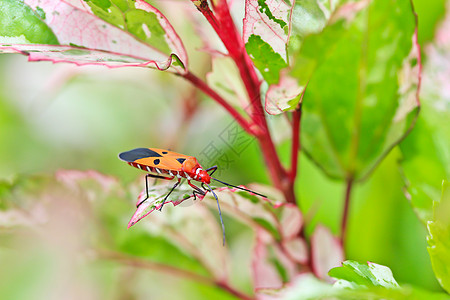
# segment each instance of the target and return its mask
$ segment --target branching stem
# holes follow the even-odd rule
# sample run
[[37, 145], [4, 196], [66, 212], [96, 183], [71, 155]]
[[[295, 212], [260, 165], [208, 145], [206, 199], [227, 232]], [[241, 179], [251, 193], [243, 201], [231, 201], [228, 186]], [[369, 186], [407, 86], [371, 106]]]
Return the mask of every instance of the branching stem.
[[218, 28], [214, 28], [227, 49], [231, 58], [234, 60], [246, 89], [250, 102], [251, 111], [250, 115], [254, 123], [258, 126], [259, 130], [255, 135], [259, 143], [274, 185], [283, 192], [287, 202], [292, 203], [296, 202], [292, 183], [289, 179], [289, 174], [282, 165], [269, 130], [264, 110], [261, 103], [260, 82], [252, 63], [245, 49], [243, 41], [235, 26], [226, 1], [220, 1], [215, 8], [216, 19], [219, 25]]

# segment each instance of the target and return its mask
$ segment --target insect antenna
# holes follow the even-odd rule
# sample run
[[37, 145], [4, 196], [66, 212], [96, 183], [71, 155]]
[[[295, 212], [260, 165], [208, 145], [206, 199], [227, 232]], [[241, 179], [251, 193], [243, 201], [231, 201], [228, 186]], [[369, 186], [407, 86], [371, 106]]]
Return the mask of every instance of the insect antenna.
[[228, 186], [236, 188], [242, 190], [258, 195], [262, 197], [266, 198], [268, 197], [264, 195], [248, 189], [233, 185], [211, 177], [211, 179], [212, 179], [221, 183]]
[[223, 234], [223, 246], [225, 246], [225, 229], [221, 213], [221, 211], [218, 198], [217, 196], [212, 189], [208, 184], [206, 184], [211, 192], [215, 198], [217, 202], [218, 210], [221, 223]]

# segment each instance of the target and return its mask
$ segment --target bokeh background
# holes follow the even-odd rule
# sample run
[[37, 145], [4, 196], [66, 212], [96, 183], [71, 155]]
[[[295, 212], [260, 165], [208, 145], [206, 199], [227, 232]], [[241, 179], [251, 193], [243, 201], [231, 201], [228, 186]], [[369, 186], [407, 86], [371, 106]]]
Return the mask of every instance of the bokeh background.
[[[108, 199], [101, 209], [121, 216], [113, 221], [95, 217], [95, 213], [75, 196], [34, 178], [45, 178], [63, 170], [94, 170], [116, 179], [119, 186], [136, 185], [135, 192], [140, 192], [138, 184], [144, 183], [142, 173], [118, 160], [117, 153], [137, 147], [151, 147], [166, 148], [193, 155], [200, 153], [212, 142], [230, 161], [222, 166], [220, 177], [232, 183], [269, 183], [264, 162], [255, 143], [251, 143], [241, 154], [235, 153], [218, 137], [233, 121], [221, 108], [176, 76], [156, 71], [130, 68], [110, 69], [99, 67], [79, 67], [64, 64], [28, 63], [26, 57], [18, 55], [0, 55], [0, 178], [3, 182], [1, 197], [11, 197], [8, 184], [20, 182], [30, 210], [30, 219], [39, 218], [39, 207], [33, 206], [32, 201], [40, 201], [41, 194], [52, 190], [57, 197], [48, 200], [51, 222], [38, 228], [27, 227], [17, 230], [0, 227], [0, 299], [7, 299], [167, 299], [189, 295], [197, 299], [210, 299], [215, 296], [226, 297], [206, 285], [176, 278], [159, 271], [138, 269], [115, 262], [91, 260], [85, 246], [93, 237], [103, 235], [98, 232], [92, 235], [94, 223], [101, 222], [115, 229], [104, 234], [116, 240], [135, 239], [124, 244], [128, 253], [142, 253], [155, 260], [166, 261], [179, 252], [156, 234], [151, 237], [142, 237], [138, 228], [127, 229], [128, 218], [133, 214], [136, 194]], [[367, 181], [355, 187], [349, 222], [347, 257], [361, 262], [370, 261], [390, 267], [400, 284], [409, 284], [436, 291], [442, 290], [433, 275], [426, 247], [426, 228], [415, 215], [404, 192], [404, 178], [397, 162], [402, 158], [399, 149], [395, 147]], [[318, 224], [324, 224], [337, 234], [345, 185], [328, 178], [302, 154], [300, 161], [300, 175], [295, 188], [308, 223], [307, 234]], [[421, 0], [414, 1], [419, 17], [419, 35], [424, 57], [424, 78], [433, 76], [434, 66], [428, 67], [427, 47], [437, 42], [436, 29], [442, 26], [446, 10], [445, 1], [436, 1], [432, 6]], [[203, 74], [211, 67], [197, 50], [201, 42], [177, 19], [172, 7], [180, 4], [174, 1], [162, 7], [186, 44], [194, 73]], [[248, 257], [246, 242], [252, 234], [226, 216], [230, 228], [228, 232], [233, 246], [233, 257]], [[280, 153], [287, 162], [290, 148], [284, 128], [286, 120], [280, 117], [268, 117], [278, 140]], [[422, 98], [424, 106], [440, 97], [448, 110], [450, 96], [425, 79]], [[250, 292], [251, 286], [236, 260], [235, 272], [237, 285]], [[13, 217], [1, 215], [0, 226]], [[156, 283], [160, 280], [172, 283], [161, 288]], [[187, 213], [196, 206], [180, 208]], [[450, 53], [442, 53], [443, 57], [450, 61]], [[187, 258], [183, 263], [190, 265]]]

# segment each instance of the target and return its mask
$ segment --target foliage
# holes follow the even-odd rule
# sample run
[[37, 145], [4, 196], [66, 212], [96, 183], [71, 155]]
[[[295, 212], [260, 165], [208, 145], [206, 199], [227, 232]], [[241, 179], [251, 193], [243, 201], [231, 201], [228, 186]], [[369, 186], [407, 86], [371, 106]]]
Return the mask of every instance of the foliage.
[[449, 244], [450, 236], [450, 220], [447, 213], [450, 211], [450, 187], [448, 182], [444, 180], [443, 184], [442, 199], [439, 201], [434, 201], [433, 206], [433, 218], [427, 223], [429, 232], [428, 241], [429, 246], [428, 249], [433, 267], [438, 280], [444, 289], [448, 292], [450, 289], [450, 267], [449, 260], [450, 248]]
[[403, 287], [399, 286], [394, 278], [390, 269], [384, 266], [372, 263], [364, 264], [358, 263], [354, 261], [344, 261], [341, 267], [337, 267], [330, 270], [330, 275], [338, 279], [333, 285], [322, 282], [311, 276], [304, 275], [298, 279], [293, 287], [286, 293], [286, 299], [426, 299], [449, 299], [446, 294], [432, 293], [407, 286]]
[[[250, 0], [240, 1], [222, 0], [162, 1], [92, 0], [0, 0], [0, 52], [25, 54], [29, 60], [109, 67], [105, 74], [120, 74], [127, 82], [140, 85], [121, 95], [119, 87], [107, 80], [108, 102], [102, 109], [96, 107], [100, 76], [96, 76], [91, 102], [80, 104], [81, 110], [92, 112], [92, 125], [68, 118], [58, 123], [40, 115], [43, 109], [31, 109], [29, 125], [3, 101], [0, 122], [5, 146], [0, 146], [0, 162], [8, 175], [0, 184], [0, 241], [0, 262], [8, 272], [0, 273], [0, 296], [7, 298], [40, 298], [50, 294], [56, 298], [69, 293], [78, 298], [186, 298], [186, 294], [197, 299], [448, 299], [448, 294], [420, 289], [422, 278], [432, 266], [438, 283], [449, 293], [448, 181], [450, 174], [449, 94], [450, 13], [442, 14], [445, 1], [399, 0]], [[142, 139], [169, 148], [182, 147], [196, 155], [203, 166], [219, 164], [218, 178], [231, 177], [249, 182], [269, 179], [270, 184], [246, 184], [268, 198], [232, 188], [214, 187], [224, 214], [227, 247], [222, 246], [216, 199], [209, 194], [194, 197], [190, 186], [183, 182], [167, 200], [163, 210], [159, 210], [173, 183], [154, 181], [142, 192], [142, 178], [136, 181], [132, 170], [124, 171], [104, 153], [125, 151], [124, 145], [142, 146]], [[416, 252], [404, 268], [399, 285], [389, 267], [370, 262], [365, 264], [345, 259], [370, 247], [371, 253], [390, 253], [379, 262], [396, 260], [395, 247], [403, 238], [412, 249], [426, 246], [411, 242], [414, 238], [425, 243], [425, 234], [399, 222], [390, 226], [382, 211], [400, 219], [405, 209], [395, 211], [407, 197], [419, 220], [428, 227], [429, 261]], [[43, 98], [63, 94], [77, 78], [86, 78], [90, 71], [70, 68], [55, 76]], [[224, 124], [216, 110], [201, 101], [200, 90], [228, 113], [232, 123]], [[407, 269], [421, 270], [409, 284], [402, 284]], [[362, 207], [379, 196], [379, 207], [367, 212]], [[57, 130], [56, 147], [43, 136]], [[86, 130], [77, 137], [65, 130], [84, 126]], [[10, 94], [5, 88], [0, 97], [16, 97], [18, 90]], [[392, 237], [383, 245], [374, 236]], [[176, 76], [175, 80], [161, 72], [150, 72], [149, 67]], [[131, 210], [136, 200], [139, 205], [133, 216]], [[108, 142], [98, 139], [108, 131]], [[355, 214], [372, 215], [367, 221]], [[9, 73], [1, 84], [8, 87]], [[422, 285], [437, 290], [436, 283]], [[138, 102], [147, 96], [151, 103]], [[199, 140], [207, 146], [198, 150]], [[225, 163], [234, 170], [227, 174]], [[93, 139], [88, 147], [83, 139]], [[39, 272], [49, 274], [39, 280]], [[36, 126], [47, 121], [47, 128]], [[89, 167], [99, 171], [80, 171]], [[440, 202], [440, 184], [444, 180]], [[373, 244], [361, 246], [368, 239]]]

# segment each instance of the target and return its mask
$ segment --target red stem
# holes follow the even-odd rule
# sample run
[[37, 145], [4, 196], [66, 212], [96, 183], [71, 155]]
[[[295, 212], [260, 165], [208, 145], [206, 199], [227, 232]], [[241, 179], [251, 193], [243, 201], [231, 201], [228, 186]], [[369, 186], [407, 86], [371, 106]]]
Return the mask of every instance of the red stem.
[[291, 203], [295, 203], [295, 196], [293, 190], [293, 185], [289, 180], [287, 171], [283, 168], [272, 139], [270, 133], [267, 123], [264, 110], [261, 103], [260, 82], [252, 63], [245, 49], [243, 41], [234, 24], [226, 1], [221, 1], [215, 8], [215, 12], [218, 17], [219, 25], [216, 31], [223, 42], [228, 51], [230, 56], [235, 62], [247, 91], [252, 111], [251, 116], [254, 123], [258, 125], [260, 131], [255, 135], [258, 141], [269, 170], [274, 185], [283, 192], [287, 202]]
[[189, 81], [195, 86], [201, 90], [222, 106], [226, 110], [227, 110], [240, 125], [245, 131], [252, 135], [255, 135], [254, 126], [248, 121], [234, 108], [227, 102], [216, 92], [209, 87], [206, 83], [189, 71], [188, 73], [180, 76], [182, 76]]
[[224, 44], [229, 53], [230, 57], [235, 61], [247, 92], [252, 110], [252, 118], [264, 131], [264, 127], [267, 127], [265, 117], [264, 111], [261, 104], [260, 89], [260, 81], [253, 67], [253, 65], [245, 49], [245, 46], [241, 37], [235, 26], [228, 7], [227, 1], [222, 1], [216, 6], [215, 11], [218, 16], [219, 26], [214, 29]]
[[191, 0], [191, 1], [204, 16], [208, 21], [215, 31], [218, 32], [219, 30], [219, 26], [218, 22], [213, 13], [209, 7], [208, 2], [207, 0]]
[[291, 167], [289, 176], [291, 182], [295, 182], [296, 176], [297, 176], [298, 160], [299, 152], [301, 148], [300, 135], [300, 131], [302, 110], [301, 103], [298, 108], [292, 113], [292, 134], [291, 157]]
[[347, 181], [345, 195], [345, 201], [344, 206], [341, 223], [341, 243], [342, 247], [344, 247], [346, 238], [347, 228], [349, 209], [350, 205], [351, 193], [353, 185], [353, 178], [348, 178]]

